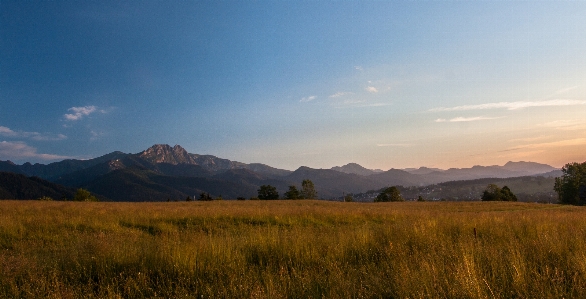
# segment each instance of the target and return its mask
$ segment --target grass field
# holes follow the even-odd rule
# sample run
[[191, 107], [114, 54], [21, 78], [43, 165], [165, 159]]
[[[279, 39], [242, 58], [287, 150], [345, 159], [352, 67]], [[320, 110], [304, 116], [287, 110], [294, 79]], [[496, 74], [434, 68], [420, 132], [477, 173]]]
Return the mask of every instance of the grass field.
[[363, 204], [300, 200], [296, 201], [232, 201], [165, 203], [94, 203], [19, 201], [0, 201], [0, 298], [139, 298], [143, 297], [244, 298], [586, 298], [586, 209], [580, 207], [540, 204], [483, 202], [418, 202]]

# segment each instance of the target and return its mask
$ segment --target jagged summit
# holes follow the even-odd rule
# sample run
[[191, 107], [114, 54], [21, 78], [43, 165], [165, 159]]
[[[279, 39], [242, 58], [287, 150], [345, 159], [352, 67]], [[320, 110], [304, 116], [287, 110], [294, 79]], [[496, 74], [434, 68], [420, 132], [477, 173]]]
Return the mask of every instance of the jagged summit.
[[139, 157], [151, 163], [166, 163], [175, 165], [182, 164], [200, 165], [201, 166], [208, 170], [214, 171], [238, 168], [245, 168], [245, 164], [238, 162], [220, 158], [210, 155], [202, 155], [189, 153], [182, 147], [179, 144], [172, 147], [166, 144], [156, 144], [139, 154]]
[[197, 164], [195, 160], [184, 148], [179, 145], [172, 147], [167, 144], [156, 144], [151, 147], [140, 153], [139, 157], [148, 161], [152, 163], [166, 163], [175, 165], [182, 164]]

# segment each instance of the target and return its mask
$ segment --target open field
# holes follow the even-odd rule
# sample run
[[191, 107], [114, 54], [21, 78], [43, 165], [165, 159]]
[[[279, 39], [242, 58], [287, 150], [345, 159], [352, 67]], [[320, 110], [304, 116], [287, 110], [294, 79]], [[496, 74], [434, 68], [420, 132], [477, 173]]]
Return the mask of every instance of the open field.
[[234, 201], [150, 203], [109, 203], [10, 201], [0, 201], [0, 298], [87, 298], [191, 297], [196, 298], [567, 298], [586, 298], [586, 209], [580, 207], [540, 204], [483, 202], [413, 202], [364, 204], [300, 200], [296, 201]]

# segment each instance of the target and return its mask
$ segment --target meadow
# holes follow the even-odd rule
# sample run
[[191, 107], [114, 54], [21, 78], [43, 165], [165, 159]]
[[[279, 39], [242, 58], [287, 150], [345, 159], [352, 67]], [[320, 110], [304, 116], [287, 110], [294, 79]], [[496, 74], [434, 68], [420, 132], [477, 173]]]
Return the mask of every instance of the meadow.
[[0, 298], [342, 298], [586, 298], [586, 208], [549, 204], [482, 202], [435, 202], [351, 203], [299, 200], [295, 201], [232, 201], [141, 203], [0, 201]]

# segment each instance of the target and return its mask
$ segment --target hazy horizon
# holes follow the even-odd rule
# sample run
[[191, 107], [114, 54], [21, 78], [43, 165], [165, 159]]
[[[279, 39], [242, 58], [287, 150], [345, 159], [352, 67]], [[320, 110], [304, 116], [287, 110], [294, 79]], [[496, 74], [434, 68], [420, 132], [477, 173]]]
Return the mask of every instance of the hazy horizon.
[[586, 162], [586, 62], [583, 17], [586, 13], [586, 2], [459, 2], [379, 1], [331, 2], [284, 1], [87, 2], [40, 2], [0, 1], [0, 160], [45, 164], [66, 159], [89, 159], [115, 151], [135, 154], [155, 144], [182, 145], [189, 153], [206, 154], [246, 163], [261, 163], [291, 171], [299, 167], [329, 168], [355, 162], [369, 169], [398, 169], [428, 167], [445, 169], [504, 164], [509, 161], [530, 161], [560, 167], [568, 162]]

